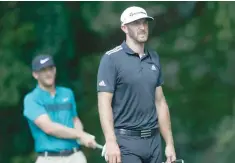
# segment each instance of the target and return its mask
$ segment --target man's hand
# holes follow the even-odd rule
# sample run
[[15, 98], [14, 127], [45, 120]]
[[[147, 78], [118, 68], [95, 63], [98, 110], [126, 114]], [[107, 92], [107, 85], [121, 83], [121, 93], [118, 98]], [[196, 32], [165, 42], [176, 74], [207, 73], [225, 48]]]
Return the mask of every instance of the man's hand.
[[82, 145], [86, 146], [86, 147], [95, 149], [96, 147], [97, 142], [95, 141], [95, 137], [94, 136], [87, 133], [83, 131], [81, 134], [80, 139], [79, 137], [79, 141], [81, 144]]
[[102, 152], [102, 156], [104, 156], [106, 161], [109, 163], [121, 163], [121, 153], [118, 145], [116, 141], [109, 141], [111, 142], [106, 142], [106, 143]]
[[167, 159], [166, 163], [170, 163], [176, 160], [176, 155], [174, 147], [174, 145], [166, 145], [165, 154]]

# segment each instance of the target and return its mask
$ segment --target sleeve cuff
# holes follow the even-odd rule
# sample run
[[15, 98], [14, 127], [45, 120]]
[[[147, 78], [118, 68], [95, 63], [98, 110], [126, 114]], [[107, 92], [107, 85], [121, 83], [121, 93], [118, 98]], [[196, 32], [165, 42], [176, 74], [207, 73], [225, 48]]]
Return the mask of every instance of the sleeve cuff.
[[106, 92], [113, 93], [114, 91], [114, 89], [106, 87], [101, 87], [103, 88], [99, 88], [98, 87], [97, 92]]

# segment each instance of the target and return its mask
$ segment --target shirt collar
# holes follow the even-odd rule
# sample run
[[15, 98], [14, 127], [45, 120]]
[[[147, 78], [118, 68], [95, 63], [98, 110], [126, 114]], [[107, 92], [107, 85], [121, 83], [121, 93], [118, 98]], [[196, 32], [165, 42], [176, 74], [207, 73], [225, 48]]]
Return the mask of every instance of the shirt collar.
[[[130, 48], [129, 47], [126, 43], [126, 41], [123, 41], [123, 43], [121, 45], [123, 49], [125, 52], [125, 53], [129, 54], [133, 54], [132, 55], [137, 53], [135, 52]], [[144, 50], [145, 56], [149, 55], [148, 54], [148, 51], [146, 47]]]
[[[36, 87], [39, 91], [50, 96], [52, 95], [47, 91], [43, 89], [38, 85], [40, 84], [37, 84]], [[57, 87], [55, 87], [56, 91], [55, 89], [55, 95], [53, 96], [56, 96], [57, 92]]]

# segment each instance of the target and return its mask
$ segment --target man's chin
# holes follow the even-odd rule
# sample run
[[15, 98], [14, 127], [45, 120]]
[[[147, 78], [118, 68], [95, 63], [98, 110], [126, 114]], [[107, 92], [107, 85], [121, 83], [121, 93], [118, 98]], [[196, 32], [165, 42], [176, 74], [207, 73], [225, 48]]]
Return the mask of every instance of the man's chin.
[[138, 36], [137, 38], [138, 42], [144, 43], [147, 42], [148, 38], [148, 36], [146, 35], [141, 35], [143, 36]]
[[49, 88], [49, 87], [53, 87], [54, 86], [54, 82], [48, 82], [43, 84], [45, 85], [45, 86]]
[[147, 41], [147, 39], [139, 39], [138, 42], [141, 43], [146, 43]]

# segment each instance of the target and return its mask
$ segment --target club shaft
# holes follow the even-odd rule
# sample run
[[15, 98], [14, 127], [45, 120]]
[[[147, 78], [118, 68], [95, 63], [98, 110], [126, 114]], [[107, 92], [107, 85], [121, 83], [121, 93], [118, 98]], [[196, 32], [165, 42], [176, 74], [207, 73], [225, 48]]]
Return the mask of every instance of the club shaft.
[[96, 146], [96, 148], [101, 149], [103, 149], [103, 146], [97, 143]]

